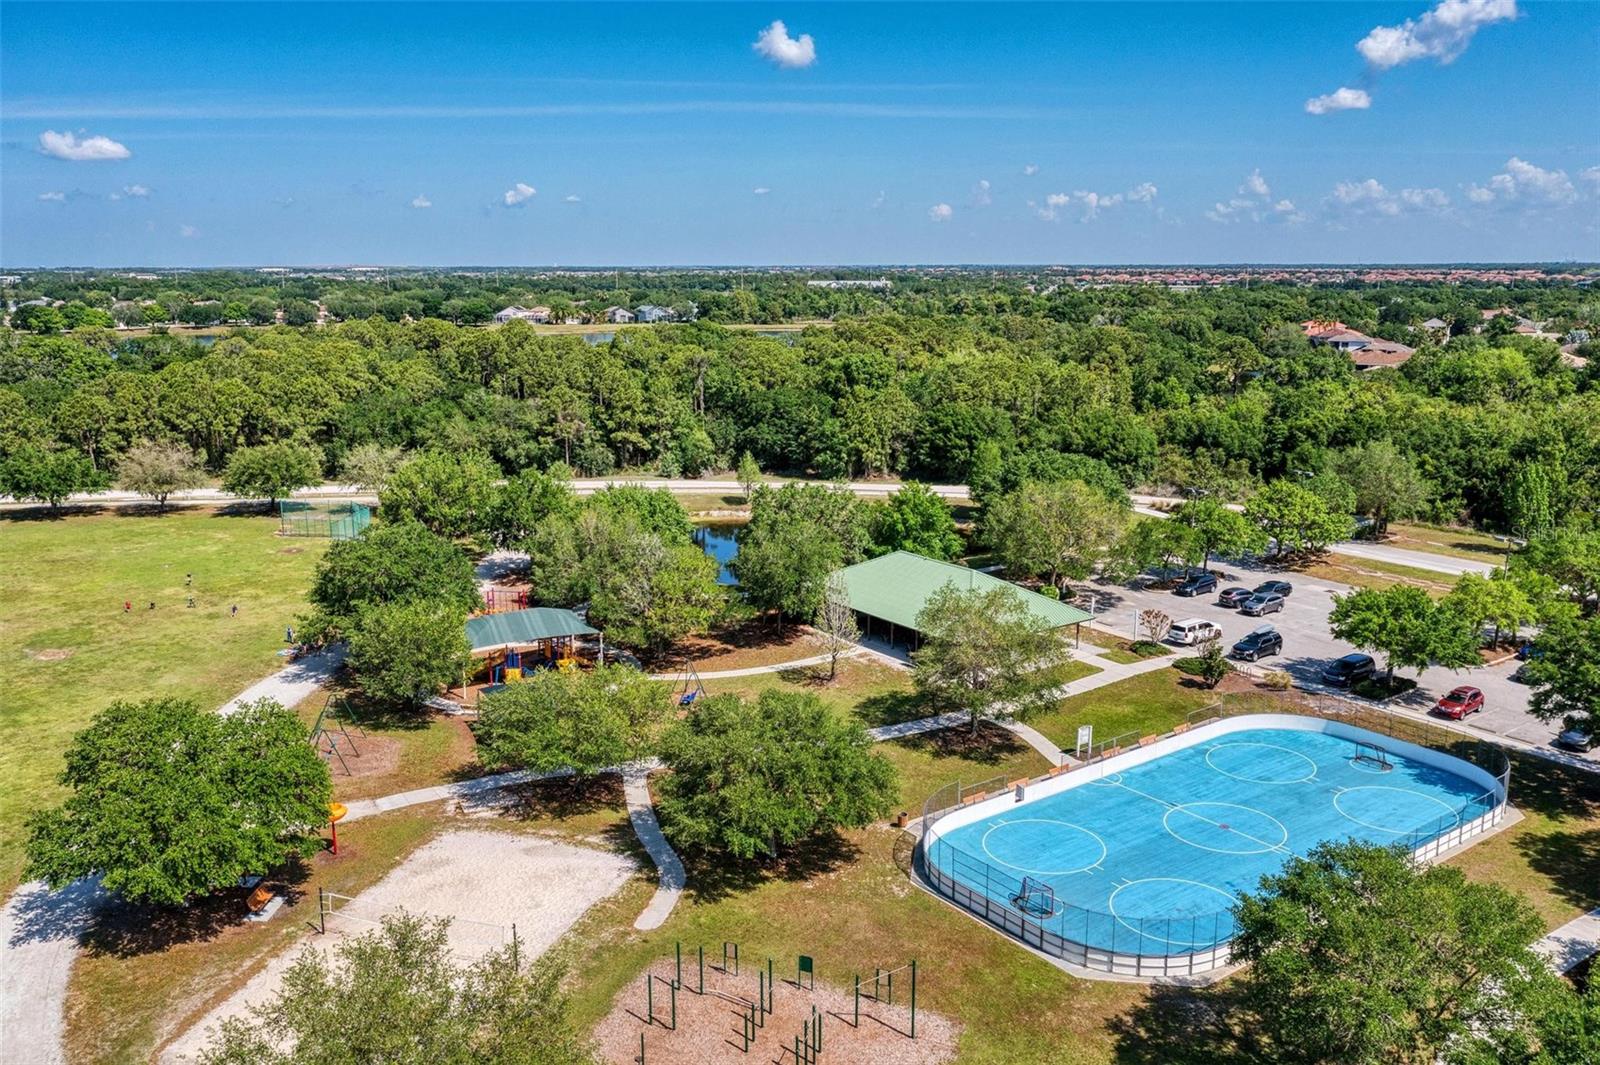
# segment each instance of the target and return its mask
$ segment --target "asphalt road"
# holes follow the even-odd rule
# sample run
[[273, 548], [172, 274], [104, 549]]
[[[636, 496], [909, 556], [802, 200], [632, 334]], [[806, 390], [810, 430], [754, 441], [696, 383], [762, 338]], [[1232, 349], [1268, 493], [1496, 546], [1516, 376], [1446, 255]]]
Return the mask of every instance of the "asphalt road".
[[[1222, 629], [1225, 648], [1260, 624], [1271, 624], [1284, 635], [1284, 654], [1261, 660], [1260, 666], [1290, 672], [1298, 686], [1318, 688], [1322, 671], [1330, 661], [1357, 649], [1331, 635], [1327, 622], [1335, 594], [1351, 591], [1350, 586], [1278, 572], [1255, 565], [1213, 560], [1212, 569], [1219, 574], [1219, 590], [1232, 586], [1252, 587], [1269, 578], [1289, 578], [1295, 587], [1283, 611], [1256, 619], [1216, 604], [1216, 593], [1192, 598], [1177, 597], [1170, 590], [1104, 582], [1080, 585], [1080, 591], [1095, 595], [1094, 613], [1120, 634], [1131, 636], [1137, 612], [1155, 606], [1175, 621], [1196, 618], [1212, 621]], [[1514, 659], [1499, 665], [1458, 671], [1435, 667], [1422, 672], [1417, 690], [1391, 701], [1390, 706], [1423, 717], [1441, 695], [1458, 685], [1471, 684], [1485, 693], [1485, 709], [1460, 723], [1465, 728], [1549, 749], [1561, 726], [1559, 722], [1544, 723], [1528, 712], [1530, 689], [1508, 679], [1518, 664]], [[1600, 763], [1600, 750], [1586, 756]], [[1373, 655], [1382, 669], [1383, 656]], [[1088, 606], [1087, 593], [1079, 604]]]

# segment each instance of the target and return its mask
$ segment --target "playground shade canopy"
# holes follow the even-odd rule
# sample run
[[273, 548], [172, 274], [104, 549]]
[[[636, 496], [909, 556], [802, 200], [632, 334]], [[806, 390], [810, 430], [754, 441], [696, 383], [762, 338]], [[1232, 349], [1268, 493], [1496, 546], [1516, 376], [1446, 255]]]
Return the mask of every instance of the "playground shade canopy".
[[917, 618], [932, 595], [947, 584], [953, 584], [960, 590], [976, 589], [986, 591], [996, 587], [1008, 589], [1019, 598], [1030, 612], [1055, 628], [1078, 624], [1092, 619], [1089, 613], [974, 569], [936, 560], [907, 551], [897, 551], [839, 570], [844, 580], [852, 608], [861, 613], [911, 631], [917, 631]]
[[539, 607], [467, 619], [465, 626], [467, 639], [475, 655], [510, 647], [518, 647], [555, 639], [598, 634], [598, 630], [591, 627], [570, 610], [556, 608]]

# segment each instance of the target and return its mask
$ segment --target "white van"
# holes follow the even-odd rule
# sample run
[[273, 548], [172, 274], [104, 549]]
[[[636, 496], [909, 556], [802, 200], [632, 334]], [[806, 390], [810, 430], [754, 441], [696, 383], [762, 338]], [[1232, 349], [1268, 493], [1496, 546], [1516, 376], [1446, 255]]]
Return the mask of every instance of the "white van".
[[1173, 623], [1165, 638], [1169, 642], [1184, 646], [1200, 644], [1212, 639], [1220, 639], [1221, 631], [1217, 625], [1210, 621], [1198, 618], [1191, 618]]

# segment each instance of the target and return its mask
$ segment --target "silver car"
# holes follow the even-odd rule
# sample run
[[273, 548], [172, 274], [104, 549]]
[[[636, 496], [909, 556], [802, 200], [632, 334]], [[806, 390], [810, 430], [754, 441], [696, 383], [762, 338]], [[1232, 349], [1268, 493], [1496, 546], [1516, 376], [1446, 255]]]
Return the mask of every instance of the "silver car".
[[1240, 608], [1241, 613], [1252, 616], [1259, 616], [1283, 610], [1285, 600], [1281, 595], [1273, 594], [1257, 594], [1244, 602]]

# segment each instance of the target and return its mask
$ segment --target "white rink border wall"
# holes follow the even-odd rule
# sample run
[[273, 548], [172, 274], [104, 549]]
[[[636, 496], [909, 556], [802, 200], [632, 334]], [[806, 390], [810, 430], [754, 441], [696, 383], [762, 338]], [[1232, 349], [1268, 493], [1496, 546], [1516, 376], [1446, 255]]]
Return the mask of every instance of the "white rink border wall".
[[1249, 713], [1205, 721], [1192, 727], [1186, 725], [1163, 737], [1145, 737], [1129, 749], [1114, 747], [1085, 765], [1060, 767], [1032, 780], [997, 781], [995, 790], [978, 791], [941, 810], [924, 810], [918, 851], [921, 874], [935, 892], [1027, 946], [1081, 968], [1122, 978], [1147, 979], [1196, 976], [1231, 965], [1229, 943], [1187, 954], [1126, 953], [1088, 945], [1057, 934], [1009, 906], [960, 881], [929, 859], [930, 849], [944, 834], [1018, 806], [1017, 789], [1022, 789], [1024, 803], [1056, 795], [1101, 778], [1229, 734], [1260, 728], [1317, 732], [1352, 741], [1373, 742], [1406, 759], [1443, 770], [1479, 785], [1490, 803], [1486, 812], [1470, 820], [1458, 820], [1456, 825], [1413, 849], [1416, 860], [1426, 863], [1493, 829], [1506, 817], [1510, 759], [1500, 752], [1505, 768], [1497, 775], [1454, 755], [1384, 733], [1322, 717], [1281, 713]]

